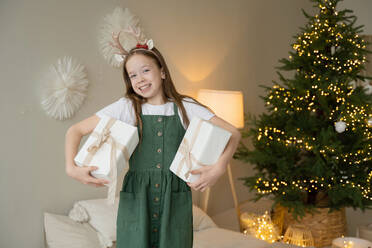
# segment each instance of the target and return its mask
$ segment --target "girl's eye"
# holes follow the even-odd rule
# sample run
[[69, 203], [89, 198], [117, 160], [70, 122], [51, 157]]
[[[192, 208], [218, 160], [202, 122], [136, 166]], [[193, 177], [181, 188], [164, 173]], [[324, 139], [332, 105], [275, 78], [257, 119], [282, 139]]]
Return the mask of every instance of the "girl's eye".
[[137, 75], [133, 74], [129, 77], [132, 78], [136, 76]]
[[151, 71], [149, 69], [145, 69], [144, 72], [146, 72]]

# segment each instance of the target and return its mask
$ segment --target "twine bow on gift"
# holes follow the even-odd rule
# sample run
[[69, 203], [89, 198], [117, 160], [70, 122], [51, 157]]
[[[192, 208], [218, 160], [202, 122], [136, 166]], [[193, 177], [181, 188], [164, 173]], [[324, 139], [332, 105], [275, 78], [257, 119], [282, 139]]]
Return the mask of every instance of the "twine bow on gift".
[[184, 163], [186, 166], [186, 171], [184, 175], [186, 179], [188, 179], [190, 175], [192, 168], [193, 163], [194, 163], [200, 166], [204, 166], [206, 165], [202, 163], [197, 160], [191, 152], [193, 146], [195, 142], [201, 127], [201, 123], [204, 121], [200, 120], [197, 125], [197, 126], [194, 131], [194, 134], [190, 144], [186, 137], [184, 137], [182, 141], [178, 150], [183, 156], [180, 162], [179, 163], [177, 170], [177, 174], [179, 175]]
[[[186, 172], [184, 175], [186, 179], [188, 179], [192, 169], [192, 164], [195, 163], [201, 166], [205, 165], [201, 163], [194, 157], [195, 156], [191, 153], [192, 145], [191, 147], [187, 139], [184, 139], [181, 144], [178, 151], [183, 155], [183, 157], [180, 162], [181, 166], [184, 162], [186, 166]], [[179, 167], [179, 171], [181, 167], [182, 166]]]
[[109, 204], [113, 205], [116, 195], [117, 173], [116, 154], [116, 150], [119, 149], [123, 154], [126, 163], [128, 163], [130, 157], [127, 148], [121, 144], [115, 141], [114, 137], [112, 137], [110, 129], [114, 124], [116, 120], [111, 117], [103, 129], [101, 133], [94, 131], [91, 135], [96, 137], [97, 139], [88, 147], [87, 151], [88, 153], [84, 161], [84, 165], [90, 164], [90, 163], [97, 151], [101, 148], [104, 143], [111, 145], [110, 160], [110, 170], [108, 176], [111, 182], [109, 183], [108, 194], [107, 200]]
[[90, 153], [96, 153], [97, 151], [102, 145], [104, 143], [111, 137], [110, 134], [111, 134], [110, 130], [106, 127], [105, 127], [101, 134], [98, 134], [96, 141], [89, 146], [87, 150]]

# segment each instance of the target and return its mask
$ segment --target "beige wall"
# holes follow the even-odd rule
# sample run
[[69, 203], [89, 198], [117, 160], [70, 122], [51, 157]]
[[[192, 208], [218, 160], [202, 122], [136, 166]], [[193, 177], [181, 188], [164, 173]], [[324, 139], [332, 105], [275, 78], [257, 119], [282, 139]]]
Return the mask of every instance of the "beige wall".
[[[306, 21], [299, 8], [311, 9], [312, 4], [306, 0], [265, 0], [231, 0], [177, 1], [167, 0], [155, 1], [135, 0], [121, 1], [113, 0], [47, 1], [43, 0], [23, 1], [1, 0], [0, 5], [0, 70], [1, 74], [0, 107], [1, 119], [0, 130], [3, 141], [0, 146], [1, 163], [0, 184], [0, 247], [43, 247], [43, 212], [66, 214], [76, 200], [105, 197], [106, 191], [81, 184], [66, 176], [64, 169], [64, 135], [69, 126], [93, 114], [97, 110], [119, 98], [124, 90], [120, 70], [111, 68], [103, 59], [98, 51], [97, 37], [99, 24], [104, 15], [112, 11], [115, 6], [128, 7], [141, 18], [142, 25], [166, 58], [173, 78], [179, 91], [194, 96], [198, 88], [208, 88], [228, 90], [243, 90], [245, 98], [245, 110], [257, 114], [264, 110], [263, 103], [258, 96], [263, 93], [258, 84], [270, 85], [272, 80], [277, 78], [274, 67], [278, 65], [278, 59], [288, 56], [292, 37]], [[40, 98], [42, 79], [50, 65], [66, 54], [78, 59], [86, 66], [90, 83], [88, 96], [83, 106], [72, 119], [60, 122], [47, 117], [40, 107]], [[212, 215], [232, 207], [232, 200], [225, 174], [212, 189], [209, 212]], [[251, 174], [251, 166], [235, 161], [231, 161], [235, 177], [245, 176]], [[353, 1], [371, 30], [372, 22], [366, 11], [367, 1]], [[237, 187], [240, 201], [251, 197], [239, 180]], [[367, 219], [360, 214], [351, 212], [353, 226]], [[197, 203], [199, 198], [195, 193], [194, 199]]]

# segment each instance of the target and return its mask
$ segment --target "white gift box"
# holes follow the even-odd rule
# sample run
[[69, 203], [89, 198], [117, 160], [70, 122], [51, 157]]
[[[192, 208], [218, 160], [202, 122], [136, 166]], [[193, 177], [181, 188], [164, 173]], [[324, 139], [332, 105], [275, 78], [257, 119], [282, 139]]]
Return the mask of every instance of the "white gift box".
[[111, 182], [107, 185], [109, 188], [109, 194], [108, 198], [110, 202], [115, 198], [115, 192], [116, 187], [117, 175], [121, 172], [126, 170], [128, 166], [128, 160], [135, 149], [139, 141], [137, 127], [125, 123], [107, 116], [103, 116], [74, 159], [75, 163], [79, 166], [96, 166], [99, 168], [91, 172], [92, 176], [99, 178], [103, 178]]
[[226, 130], [200, 118], [194, 117], [191, 121], [173, 161], [170, 167], [171, 171], [183, 180], [187, 182], [195, 182], [200, 176], [200, 174], [191, 175], [190, 171], [198, 169], [204, 166], [215, 164], [218, 160], [225, 148], [232, 134]]

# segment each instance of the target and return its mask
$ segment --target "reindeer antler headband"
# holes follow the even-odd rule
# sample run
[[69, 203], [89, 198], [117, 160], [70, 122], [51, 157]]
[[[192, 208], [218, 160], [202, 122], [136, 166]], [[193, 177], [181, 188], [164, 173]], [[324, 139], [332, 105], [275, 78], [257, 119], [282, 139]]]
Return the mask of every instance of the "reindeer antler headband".
[[116, 7], [112, 12], [106, 15], [103, 19], [100, 29], [99, 43], [100, 45], [100, 51], [106, 61], [113, 67], [121, 67], [124, 59], [133, 48], [150, 52], [160, 60], [161, 58], [154, 47], [153, 41], [150, 39], [145, 39], [144, 31], [140, 24], [140, 19], [127, 8]]
[[[153, 40], [151, 39], [145, 39], [142, 43], [141, 38], [141, 31], [130, 25], [129, 26], [124, 32], [133, 36], [137, 41], [136, 48], [148, 50], [150, 50], [154, 47]], [[129, 53], [121, 44], [119, 39], [120, 35], [120, 33], [124, 30], [120, 30], [118, 34], [116, 36], [114, 32], [113, 31], [112, 36], [114, 43], [113, 42], [109, 42], [111, 46], [118, 49], [119, 51], [120, 52], [115, 54], [115, 58], [120, 62], [124, 60], [125, 56], [127, 56]], [[154, 54], [157, 56], [155, 53]]]

